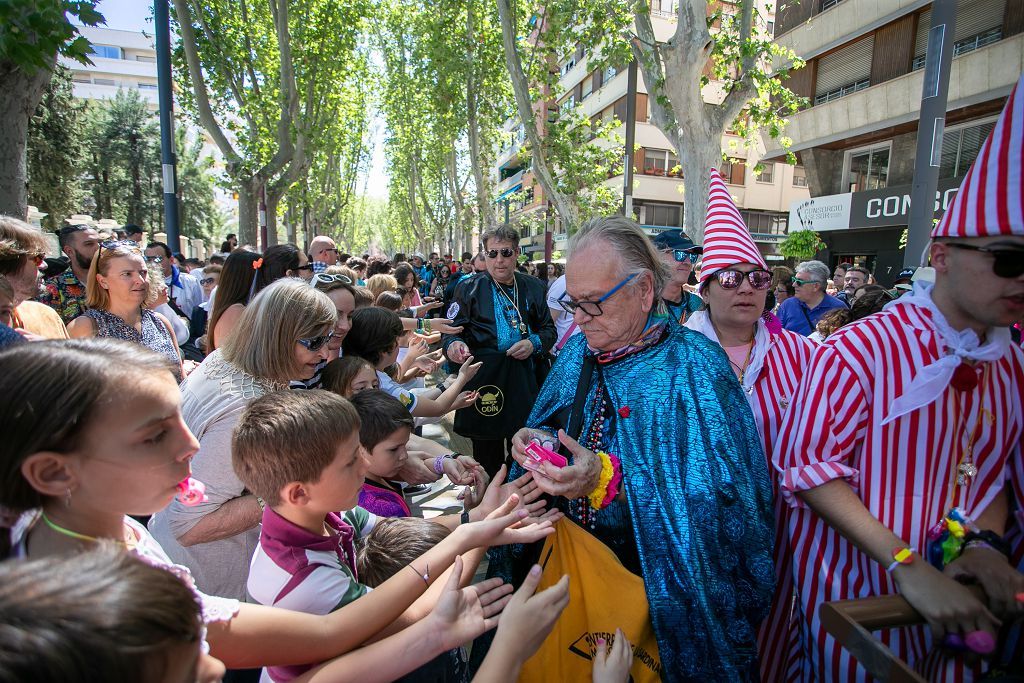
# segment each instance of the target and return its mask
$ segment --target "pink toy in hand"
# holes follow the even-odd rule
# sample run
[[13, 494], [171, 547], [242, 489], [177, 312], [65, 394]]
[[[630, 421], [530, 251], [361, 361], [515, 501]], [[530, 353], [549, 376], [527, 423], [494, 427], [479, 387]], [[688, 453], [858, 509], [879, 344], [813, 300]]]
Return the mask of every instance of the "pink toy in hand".
[[178, 499], [184, 506], [194, 506], [208, 501], [205, 491], [205, 485], [201, 482], [191, 477], [187, 477], [177, 485], [178, 493]]

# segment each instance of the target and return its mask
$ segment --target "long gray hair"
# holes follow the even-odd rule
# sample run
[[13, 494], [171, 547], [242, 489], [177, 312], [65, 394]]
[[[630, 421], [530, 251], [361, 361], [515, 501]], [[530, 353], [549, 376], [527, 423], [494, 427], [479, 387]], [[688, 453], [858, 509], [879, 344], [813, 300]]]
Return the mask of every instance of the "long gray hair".
[[[623, 279], [634, 274], [650, 273], [653, 281], [654, 313], [661, 315], [666, 313], [660, 294], [671, 276], [668, 268], [653, 245], [636, 222], [622, 216], [614, 215], [605, 217], [597, 217], [587, 220], [570, 239], [568, 245], [568, 259], [571, 260], [574, 255], [597, 242], [604, 242], [614, 254], [619, 255], [619, 278]], [[629, 284], [635, 284], [635, 280]]]

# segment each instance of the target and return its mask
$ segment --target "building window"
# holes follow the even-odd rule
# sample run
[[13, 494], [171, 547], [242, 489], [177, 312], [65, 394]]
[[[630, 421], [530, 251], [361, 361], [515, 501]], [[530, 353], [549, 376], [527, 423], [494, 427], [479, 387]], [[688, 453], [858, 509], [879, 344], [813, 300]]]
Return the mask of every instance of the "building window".
[[818, 60], [814, 101], [815, 105], [823, 104], [867, 88], [870, 84], [874, 42], [874, 36], [872, 35], [849, 44], [823, 57]]
[[137, 88], [140, 90], [158, 90], [158, 84], [145, 83], [137, 83]]
[[561, 75], [564, 76], [575, 67], [576, 63], [575, 51], [561, 66]]
[[793, 187], [808, 187], [805, 168], [799, 165], [794, 167], [793, 183], [792, 183]]
[[122, 52], [120, 47], [105, 45], [93, 44], [91, 54], [104, 58], [115, 59], [122, 59]]
[[971, 123], [952, 130], [946, 130], [943, 135], [942, 152], [939, 173], [939, 179], [954, 178], [965, 174], [978, 155], [982, 145], [993, 129], [996, 121], [992, 119], [981, 123]]
[[135, 59], [137, 62], [148, 63], [156, 63], [156, 58], [152, 56], [136, 55]]
[[603, 79], [603, 83], [606, 83], [615, 77], [619, 71], [615, 66], [611, 65], [605, 69]]
[[674, 15], [678, 12], [679, 0], [651, 0], [651, 11], [655, 14], [663, 14]]
[[788, 215], [754, 211], [741, 211], [741, 215], [748, 229], [752, 233], [768, 234], [777, 235], [785, 235], [788, 231]]
[[73, 82], [76, 83], [88, 84], [91, 83], [91, 77], [87, 74], [77, 74], [73, 76]]
[[879, 189], [887, 187], [887, 181], [891, 142], [884, 145], [872, 148], [847, 152], [846, 165], [847, 169], [845, 187], [847, 192], [855, 192]]
[[842, 2], [842, 0], [822, 0], [821, 7], [821, 12], [823, 12], [834, 7]]
[[645, 215], [644, 222], [645, 225], [673, 227], [682, 227], [682, 206], [670, 204], [646, 204], [643, 206]]
[[745, 185], [745, 163], [738, 161], [726, 161], [720, 170], [722, 176], [726, 183], [734, 185]]
[[769, 38], [774, 37], [775, 27], [775, 21], [768, 21], [766, 27], [766, 31]]
[[[957, 57], [963, 55], [999, 41], [1003, 38], [1002, 27], [996, 27], [954, 43], [953, 52], [953, 57]], [[926, 54], [923, 53], [916, 56], [913, 61], [912, 70], [915, 71], [925, 67]]]
[[668, 150], [658, 149], [645, 149], [644, 159], [645, 161], [645, 167], [644, 172], [649, 175], [668, 175], [676, 173], [676, 168], [679, 164], [677, 156], [672, 152]]
[[560, 104], [560, 108], [562, 108], [568, 112], [574, 107], [576, 103], [575, 92], [568, 95]]
[[771, 163], [767, 163], [763, 165], [761, 172], [756, 175], [756, 181], [760, 183], [772, 184], [774, 182], [773, 178], [775, 165]]
[[588, 75], [583, 81], [581, 85], [581, 101], [587, 99], [593, 92], [593, 78]]
[[112, 79], [100, 78], [94, 78], [93, 83], [97, 85], [112, 86], [117, 85], [116, 81]]

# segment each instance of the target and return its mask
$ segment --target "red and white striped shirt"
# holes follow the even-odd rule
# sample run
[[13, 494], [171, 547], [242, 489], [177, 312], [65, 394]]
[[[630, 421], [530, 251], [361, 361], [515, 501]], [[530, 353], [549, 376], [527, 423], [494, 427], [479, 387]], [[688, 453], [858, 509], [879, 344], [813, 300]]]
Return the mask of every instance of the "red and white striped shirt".
[[[817, 609], [822, 602], [894, 593], [897, 588], [884, 569], [809, 510], [794, 494], [840, 478], [847, 480], [871, 514], [919, 553], [925, 551], [927, 530], [955, 505], [974, 518], [984, 511], [1009, 479], [1018, 502], [1024, 499], [1022, 456], [1022, 390], [1024, 386], [1024, 353], [1013, 345], [998, 361], [978, 364], [980, 383], [974, 390], [960, 392], [949, 386], [931, 403], [882, 426], [887, 409], [920, 369], [939, 358], [942, 344], [930, 311], [915, 305], [897, 305], [838, 331], [816, 350], [780, 431], [775, 459], [781, 473], [781, 493], [794, 508], [790, 516], [790, 544], [793, 552], [802, 656], [798, 663], [804, 680], [861, 681], [867, 672], [821, 628]], [[958, 662], [947, 667], [923, 661], [933, 646], [926, 626], [884, 631], [878, 636], [896, 655], [934, 677], [964, 681], [969, 675]], [[976, 429], [973, 460], [979, 472], [965, 487], [955, 486], [956, 469]], [[837, 389], [843, 389], [842, 400], [833, 401]]]
[[[808, 338], [784, 329], [770, 335], [763, 321], [759, 321], [751, 357], [764, 361], [752, 368], [756, 374], [744, 377], [744, 390], [753, 413], [765, 454], [771, 455], [785, 413], [792, 401], [810, 358], [817, 345]], [[775, 518], [775, 544], [773, 552], [777, 585], [771, 608], [758, 633], [758, 648], [762, 681], [778, 682], [789, 679], [784, 670], [792, 658], [790, 653], [798, 646], [796, 624], [792, 622], [792, 556], [787, 544], [789, 509], [779, 494], [777, 483], [773, 479]], [[690, 317], [687, 325], [720, 343], [710, 322], [705, 320], [706, 313], [699, 312]]]

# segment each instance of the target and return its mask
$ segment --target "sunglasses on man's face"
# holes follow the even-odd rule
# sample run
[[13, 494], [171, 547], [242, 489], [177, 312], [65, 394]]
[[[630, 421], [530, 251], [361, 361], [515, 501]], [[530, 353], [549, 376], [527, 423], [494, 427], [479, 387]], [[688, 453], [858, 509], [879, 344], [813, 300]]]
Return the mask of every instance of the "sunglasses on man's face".
[[504, 258], [510, 258], [514, 256], [517, 250], [510, 248], [503, 248], [499, 250], [490, 250], [485, 252], [487, 257], [493, 259], [497, 258], [499, 254]]
[[334, 336], [333, 332], [329, 334], [310, 338], [301, 338], [296, 341], [311, 352], [317, 352]]
[[687, 260], [692, 264], [696, 264], [702, 254], [680, 249], [675, 249], [671, 251], [676, 262], [682, 263]]
[[741, 286], [744, 279], [748, 281], [753, 289], [761, 291], [769, 289], [771, 285], [772, 273], [766, 270], [758, 269], [746, 272], [734, 269], [718, 271], [715, 275], [720, 285], [723, 289], [732, 290], [737, 289]]
[[155, 256], [146, 256], [144, 260], [148, 263], [160, 264], [164, 261], [163, 257]]
[[805, 280], [795, 277], [792, 278], [792, 283], [797, 286], [802, 286], [812, 284], [816, 284], [816, 281], [812, 280]]
[[200, 280], [200, 284], [204, 286], [213, 285], [216, 281], [216, 279], [211, 277], [207, 277], [209, 278], [204, 278]]
[[989, 247], [982, 247], [953, 242], [947, 242], [948, 246], [963, 250], [975, 251], [991, 255], [993, 259], [992, 269], [995, 275], [1002, 278], [1016, 278], [1024, 274], [1024, 250], [1018, 249], [1005, 249]]

